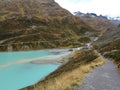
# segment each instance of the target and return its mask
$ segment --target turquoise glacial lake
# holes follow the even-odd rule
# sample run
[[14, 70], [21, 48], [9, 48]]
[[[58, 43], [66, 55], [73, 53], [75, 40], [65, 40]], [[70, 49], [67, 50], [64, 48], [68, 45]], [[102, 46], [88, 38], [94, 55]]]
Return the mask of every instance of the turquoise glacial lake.
[[[0, 90], [17, 90], [33, 84], [38, 82], [38, 81], [46, 76], [57, 69], [60, 66], [56, 64], [38, 64], [26, 63], [22, 63], [24, 64], [19, 64], [13, 65], [6, 67], [1, 67], [0, 70]], [[37, 51], [21, 52], [16, 52], [0, 53], [0, 65], [1, 65], [10, 64], [8, 63], [19, 61], [17, 60], [28, 59], [35, 58], [45, 56], [52, 55], [55, 53], [52, 53], [46, 50], [41, 50], [43, 51]]]

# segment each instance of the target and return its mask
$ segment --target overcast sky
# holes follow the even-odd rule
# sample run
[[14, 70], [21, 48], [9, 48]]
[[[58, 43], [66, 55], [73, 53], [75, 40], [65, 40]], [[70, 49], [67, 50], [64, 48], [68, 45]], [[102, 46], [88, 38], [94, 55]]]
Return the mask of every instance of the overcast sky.
[[55, 0], [58, 4], [59, 2], [59, 5], [73, 13], [73, 12], [78, 11], [80, 11], [84, 13], [90, 12], [88, 13], [95, 13], [99, 15], [99, 14], [106, 15], [113, 17], [120, 16], [120, 0]]

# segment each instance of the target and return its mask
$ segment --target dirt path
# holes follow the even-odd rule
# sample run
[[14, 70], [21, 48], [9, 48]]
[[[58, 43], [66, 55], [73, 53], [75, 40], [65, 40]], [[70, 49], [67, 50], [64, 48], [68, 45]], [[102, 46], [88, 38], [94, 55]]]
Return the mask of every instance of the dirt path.
[[86, 77], [84, 81], [81, 85], [80, 87], [76, 86], [75, 86], [73, 90], [120, 90], [120, 74], [117, 70], [114, 64], [110, 61], [106, 59], [105, 62], [105, 64], [103, 66], [97, 67], [92, 71], [94, 72], [89, 73]]

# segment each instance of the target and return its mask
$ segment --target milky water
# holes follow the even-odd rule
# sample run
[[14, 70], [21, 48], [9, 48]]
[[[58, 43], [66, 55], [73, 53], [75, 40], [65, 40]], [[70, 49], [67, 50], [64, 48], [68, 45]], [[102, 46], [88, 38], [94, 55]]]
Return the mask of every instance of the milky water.
[[[6, 67], [0, 68], [0, 90], [17, 90], [24, 87], [31, 85], [37, 82], [41, 79], [43, 78], [58, 68], [59, 65], [55, 64], [38, 64], [26, 63], [22, 63], [24, 64], [19, 64], [13, 65]], [[19, 60], [26, 59], [35, 58], [45, 56], [51, 55], [55, 54], [50, 52], [46, 50], [44, 51], [37, 51], [21, 52], [14, 52], [4, 53], [0, 53], [0, 65], [9, 64], [7, 63], [15, 62]]]
[[7, 52], [0, 53], [0, 65], [3, 64], [11, 63], [12, 62], [24, 59], [27, 59], [39, 57], [44, 56], [50, 55], [54, 54], [46, 50], [42, 50], [40, 51], [35, 51], [21, 52], [9, 52], [5, 53]]

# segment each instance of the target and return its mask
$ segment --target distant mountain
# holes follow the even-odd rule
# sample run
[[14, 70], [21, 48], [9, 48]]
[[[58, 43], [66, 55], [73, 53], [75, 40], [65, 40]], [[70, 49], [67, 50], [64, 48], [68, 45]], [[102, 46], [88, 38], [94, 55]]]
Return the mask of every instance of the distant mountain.
[[117, 17], [113, 17], [114, 20], [120, 20], [120, 17], [118, 15]]
[[115, 17], [111, 17], [100, 15], [95, 14], [97, 13], [83, 13], [79, 11], [78, 12], [74, 12], [74, 15], [81, 17], [85, 17], [89, 18], [92, 17], [90, 18], [95, 17], [101, 19], [105, 19], [114, 24], [118, 24], [116, 25], [120, 24], [120, 17], [119, 16]]
[[98, 15], [95, 13], [83, 13], [79, 11], [78, 12], [74, 12], [74, 15], [82, 17], [82, 16], [87, 17], [96, 17], [105, 19], [109, 19], [106, 17], [108, 16]]
[[114, 20], [109, 20], [110, 22], [118, 25], [120, 24], [120, 20], [118, 20], [112, 19]]
[[94, 35], [96, 31], [86, 24], [78, 17], [74, 16], [68, 11], [59, 6], [54, 0], [0, 0], [0, 51], [5, 51], [9, 50], [9, 51], [28, 50], [33, 50], [45, 48], [49, 48], [68, 47], [77, 47], [82, 45], [86, 42], [82, 43], [80, 41], [80, 39], [86, 37], [84, 38], [88, 38], [93, 35]]
[[100, 15], [98, 16], [97, 14], [93, 13], [82, 13], [78, 11], [79, 12], [75, 12], [74, 15], [80, 17], [82, 20], [93, 28], [96, 29], [96, 30], [102, 32], [100, 31], [104, 32], [109, 28], [113, 28], [115, 25], [108, 20], [106, 16]]

